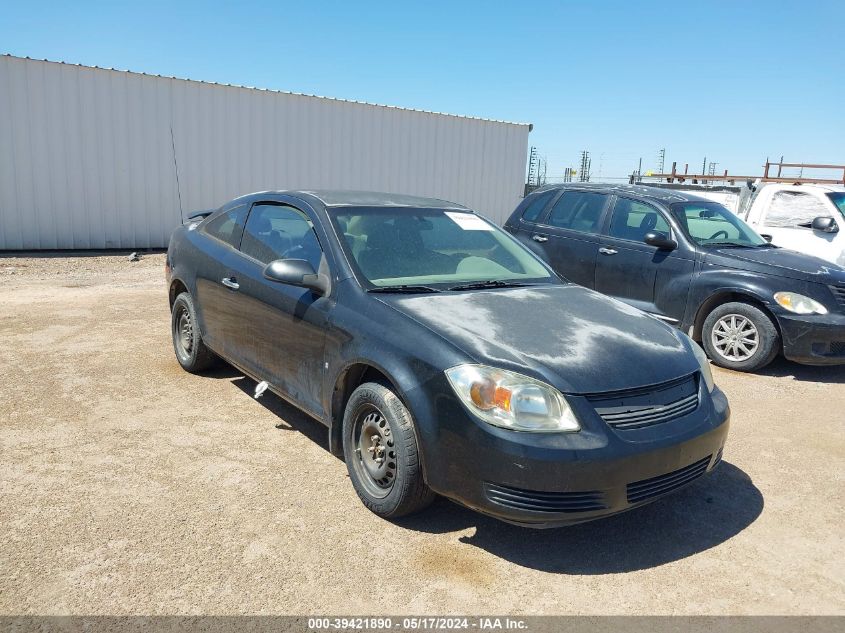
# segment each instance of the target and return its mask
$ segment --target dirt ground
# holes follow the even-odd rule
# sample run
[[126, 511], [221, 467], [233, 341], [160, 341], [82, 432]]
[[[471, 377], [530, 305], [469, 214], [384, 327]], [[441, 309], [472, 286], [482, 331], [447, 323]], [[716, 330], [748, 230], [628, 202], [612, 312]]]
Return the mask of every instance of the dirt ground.
[[393, 524], [371, 515], [354, 495], [343, 462], [328, 453], [325, 428], [271, 395], [253, 400], [253, 383], [229, 368], [201, 378], [180, 370], [171, 349], [162, 254], [130, 264], [125, 256], [0, 258], [0, 582], [0, 614], [479, 614], [845, 614], [844, 496], [845, 452], [845, 368], [810, 368], [779, 360], [759, 376], [715, 370], [716, 381], [729, 396], [733, 412], [732, 430], [719, 471], [684, 491], [646, 507], [602, 521], [550, 531], [531, 531], [496, 522], [441, 499], [425, 514]]

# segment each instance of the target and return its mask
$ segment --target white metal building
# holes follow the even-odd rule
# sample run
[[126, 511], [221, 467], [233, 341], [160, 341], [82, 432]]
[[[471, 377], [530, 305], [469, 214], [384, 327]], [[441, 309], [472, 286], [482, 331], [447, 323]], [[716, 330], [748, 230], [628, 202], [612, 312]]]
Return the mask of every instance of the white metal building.
[[6, 56], [0, 56], [0, 250], [43, 249], [157, 248], [166, 246], [171, 230], [192, 210], [213, 208], [239, 195], [260, 190], [322, 188], [372, 190], [438, 197], [461, 203], [502, 222], [519, 201], [523, 190], [529, 125], [458, 116], [318, 97]]

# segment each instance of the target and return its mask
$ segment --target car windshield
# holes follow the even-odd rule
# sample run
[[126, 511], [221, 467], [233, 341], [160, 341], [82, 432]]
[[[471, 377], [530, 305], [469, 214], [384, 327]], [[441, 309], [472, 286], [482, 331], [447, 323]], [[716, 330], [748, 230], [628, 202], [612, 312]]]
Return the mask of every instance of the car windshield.
[[835, 192], [827, 194], [842, 215], [845, 216], [845, 192]]
[[768, 242], [737, 216], [720, 204], [713, 202], [686, 202], [671, 205], [671, 210], [686, 234], [696, 243], [702, 246], [764, 247], [769, 246]]
[[555, 283], [560, 282], [539, 259], [503, 230], [477, 215], [467, 212], [427, 209], [401, 208], [330, 208], [330, 213], [348, 258], [367, 288], [395, 287], [399, 290], [410, 291], [425, 286], [439, 290], [454, 289], [471, 283], [490, 287], [538, 283]]

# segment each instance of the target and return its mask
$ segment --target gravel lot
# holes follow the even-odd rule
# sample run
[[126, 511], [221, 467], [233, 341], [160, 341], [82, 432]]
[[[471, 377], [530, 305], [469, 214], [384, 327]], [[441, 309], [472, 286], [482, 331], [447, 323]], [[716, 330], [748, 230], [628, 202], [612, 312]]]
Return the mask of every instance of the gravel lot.
[[229, 368], [201, 378], [182, 372], [171, 351], [162, 256], [158, 253], [131, 264], [125, 256], [0, 257], [0, 364], [4, 369], [0, 382], [0, 614], [474, 614], [845, 614], [845, 562], [843, 536], [845, 452], [845, 368], [811, 368], [780, 361], [758, 376], [715, 370], [716, 380], [730, 397], [734, 421], [723, 464], [717, 473], [670, 498], [620, 516], [575, 527], [539, 532], [508, 526], [441, 500], [427, 513], [393, 525], [370, 514], [353, 493], [343, 462], [328, 453], [325, 428], [269, 394], [257, 401], [250, 397], [254, 384]]

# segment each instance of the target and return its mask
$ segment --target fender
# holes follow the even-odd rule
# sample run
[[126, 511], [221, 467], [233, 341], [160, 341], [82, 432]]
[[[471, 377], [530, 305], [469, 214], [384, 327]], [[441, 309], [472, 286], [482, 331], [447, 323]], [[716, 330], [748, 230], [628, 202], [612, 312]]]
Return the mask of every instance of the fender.
[[771, 280], [756, 273], [736, 270], [725, 271], [720, 269], [710, 272], [703, 270], [692, 284], [685, 316], [679, 327], [686, 332], [692, 331], [691, 336], [696, 340], [700, 340], [700, 331], [704, 320], [711, 310], [722, 303], [734, 300], [745, 298], [763, 306], [770, 312], [773, 304], [772, 296], [775, 291], [770, 288]]

